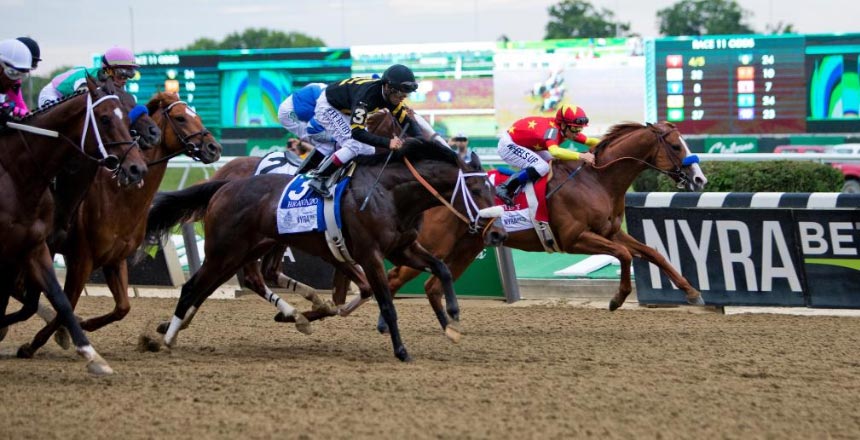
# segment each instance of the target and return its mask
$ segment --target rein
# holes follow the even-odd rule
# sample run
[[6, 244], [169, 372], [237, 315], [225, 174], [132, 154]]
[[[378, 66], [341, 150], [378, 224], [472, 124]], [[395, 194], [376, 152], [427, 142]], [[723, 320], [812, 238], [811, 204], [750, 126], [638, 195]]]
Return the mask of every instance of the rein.
[[[408, 159], [404, 157], [404, 162], [417, 181], [423, 186], [452, 213], [458, 218], [469, 226], [469, 233], [475, 233], [479, 230], [477, 225], [480, 219], [479, 212], [480, 210], [465, 185], [465, 178], [472, 177], [487, 177], [487, 172], [476, 172], [464, 173], [460, 169], [458, 174], [457, 183], [453, 191], [450, 202], [444, 199], [438, 191], [428, 182], [422, 177]], [[463, 196], [468, 218], [452, 206], [458, 195], [458, 189]], [[492, 221], [488, 221], [483, 230], [482, 234], [486, 232], [493, 223]]]
[[[658, 172], [678, 181], [678, 185], [682, 186], [687, 183], [688, 179], [681, 169], [681, 168], [698, 162], [698, 156], [691, 155], [680, 161], [671, 151], [671, 147], [665, 139], [670, 134], [677, 131], [677, 127], [665, 132], [655, 133], [660, 144], [666, 151], [668, 156], [674, 167], [672, 170], [664, 170], [650, 163], [638, 158], [629, 156], [620, 157], [609, 162], [603, 165], [591, 165], [595, 170], [602, 170], [607, 168], [618, 162], [625, 160], [632, 160], [640, 163]], [[648, 127], [654, 127], [649, 122]]]
[[187, 135], [183, 135], [169, 113], [172, 108], [178, 104], [184, 104], [187, 110], [188, 104], [183, 101], [176, 101], [161, 110], [163, 118], [166, 122], [159, 127], [164, 134], [165, 126], [169, 124], [175, 135], [179, 138], [185, 149], [175, 151], [168, 155], [154, 161], [147, 163], [147, 166], [155, 165], [169, 160], [182, 154], [188, 154], [193, 160], [198, 161], [202, 160], [195, 154], [202, 150], [202, 139], [201, 146], [190, 141], [194, 137], [200, 136], [201, 139], [210, 133], [208, 129], [203, 129]]

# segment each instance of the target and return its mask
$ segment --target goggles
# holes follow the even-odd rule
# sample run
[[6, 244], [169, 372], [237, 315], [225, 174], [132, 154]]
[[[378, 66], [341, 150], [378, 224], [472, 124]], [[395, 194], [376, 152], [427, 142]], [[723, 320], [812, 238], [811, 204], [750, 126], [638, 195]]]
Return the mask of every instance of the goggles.
[[134, 78], [137, 72], [132, 68], [122, 67], [112, 67], [113, 75], [116, 79], [124, 79], [126, 80]]
[[457, 137], [453, 137], [451, 140], [455, 142], [467, 142], [469, 138], [465, 137], [459, 136]]
[[10, 80], [15, 81], [20, 80], [27, 76], [30, 70], [26, 69], [18, 69], [14, 67], [7, 64], [3, 63], [3, 72]]
[[575, 125], [580, 126], [584, 126], [588, 124], [590, 120], [586, 117], [577, 117], [571, 121], [567, 120], [563, 121], [567, 124]]
[[416, 91], [419, 85], [415, 82], [403, 82], [398, 84], [388, 84], [391, 88], [403, 94], [408, 94]]

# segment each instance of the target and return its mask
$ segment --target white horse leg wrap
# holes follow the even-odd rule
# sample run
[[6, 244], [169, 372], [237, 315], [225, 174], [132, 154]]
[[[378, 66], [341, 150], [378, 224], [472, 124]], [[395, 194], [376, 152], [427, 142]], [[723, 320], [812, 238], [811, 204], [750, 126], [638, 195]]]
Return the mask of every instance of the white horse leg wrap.
[[169, 347], [172, 347], [175, 342], [176, 337], [179, 330], [183, 323], [183, 319], [176, 316], [172, 316], [169, 327], [165, 334], [164, 339], [165, 344]]
[[338, 306], [338, 315], [342, 317], [346, 317], [353, 312], [359, 307], [371, 299], [369, 298], [362, 298], [359, 296], [352, 300], [344, 306]]
[[96, 355], [96, 352], [92, 345], [86, 345], [78, 348], [76, 350], [78, 354], [88, 361], [90, 361], [94, 359]]
[[281, 299], [278, 295], [271, 291], [270, 289], [266, 288], [266, 292], [265, 299], [272, 304], [276, 306], [279, 311], [286, 316], [292, 316], [296, 313], [296, 309], [285, 301]]

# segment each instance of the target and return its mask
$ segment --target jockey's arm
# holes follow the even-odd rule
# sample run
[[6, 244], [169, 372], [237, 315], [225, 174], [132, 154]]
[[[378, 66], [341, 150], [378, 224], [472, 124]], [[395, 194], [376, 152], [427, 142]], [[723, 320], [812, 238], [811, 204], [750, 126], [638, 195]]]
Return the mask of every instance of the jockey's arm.
[[352, 109], [352, 116], [350, 120], [351, 137], [360, 142], [379, 148], [389, 148], [390, 143], [389, 139], [369, 132], [366, 127], [367, 119], [369, 112], [367, 108], [363, 103], [360, 103]]
[[563, 160], [580, 160], [580, 153], [575, 151], [563, 148], [557, 145], [553, 145], [548, 148], [549, 153], [555, 158]]
[[600, 139], [596, 138], [589, 137], [584, 134], [580, 132], [575, 136], [574, 141], [585, 145], [590, 148], [592, 148], [597, 145], [600, 141]]

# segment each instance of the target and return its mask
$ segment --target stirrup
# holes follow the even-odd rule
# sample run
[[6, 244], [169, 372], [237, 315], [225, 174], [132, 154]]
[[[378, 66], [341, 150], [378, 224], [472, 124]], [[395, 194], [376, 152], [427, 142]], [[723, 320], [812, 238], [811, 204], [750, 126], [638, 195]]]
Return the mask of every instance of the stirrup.
[[332, 194], [330, 186], [325, 182], [330, 178], [326, 177], [320, 178], [314, 176], [308, 184], [308, 186], [312, 189], [318, 194], [324, 198], [331, 198]]

